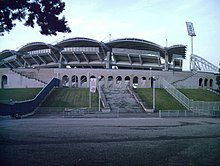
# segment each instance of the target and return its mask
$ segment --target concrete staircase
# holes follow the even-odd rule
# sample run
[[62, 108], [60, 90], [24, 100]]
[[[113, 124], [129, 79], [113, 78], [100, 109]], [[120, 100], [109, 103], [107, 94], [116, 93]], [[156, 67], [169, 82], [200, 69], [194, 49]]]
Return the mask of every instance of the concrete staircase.
[[37, 82], [41, 83], [45, 85], [48, 84], [46, 82], [33, 77], [27, 76], [13, 69], [11, 69], [11, 71], [19, 75], [28, 79], [31, 79], [36, 81]]
[[132, 94], [131, 95], [127, 89], [115, 88], [103, 88], [103, 91], [105, 95], [107, 102], [109, 105], [111, 109], [111, 112], [129, 113], [137, 113], [144, 112], [140, 105], [137, 102], [134, 98]]

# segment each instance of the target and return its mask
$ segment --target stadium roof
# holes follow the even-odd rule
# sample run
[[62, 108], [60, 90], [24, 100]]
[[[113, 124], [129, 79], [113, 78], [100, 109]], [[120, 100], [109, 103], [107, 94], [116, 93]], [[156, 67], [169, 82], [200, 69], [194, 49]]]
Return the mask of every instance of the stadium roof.
[[50, 44], [47, 44], [43, 42], [31, 42], [33, 43], [29, 43], [21, 47], [18, 51], [21, 52], [26, 52], [35, 50], [44, 49], [59, 49]]
[[[96, 40], [88, 38], [80, 37], [76, 37], [63, 40], [54, 45], [49, 44], [42, 42], [35, 42], [29, 43], [21, 47], [18, 51], [12, 50], [5, 50], [0, 53], [0, 60], [3, 64], [10, 62], [11, 65], [17, 66], [17, 61], [22, 62], [18, 64], [21, 67], [25, 66], [29, 67], [34, 66], [55, 67], [60, 66], [60, 64], [85, 67], [105, 67], [107, 62], [113, 65], [124, 67], [132, 67], [137, 66], [141, 68], [146, 68], [152, 66], [162, 68], [163, 66], [160, 61], [160, 57], [165, 58], [165, 55], [168, 55], [168, 60], [170, 64], [173, 60], [184, 59], [186, 54], [186, 45], [175, 45], [168, 47], [163, 47], [155, 43], [146, 40], [134, 38], [123, 38], [114, 40], [106, 43], [100, 42]], [[107, 59], [107, 54], [108, 50], [111, 54]], [[62, 53], [62, 59], [60, 56]]]

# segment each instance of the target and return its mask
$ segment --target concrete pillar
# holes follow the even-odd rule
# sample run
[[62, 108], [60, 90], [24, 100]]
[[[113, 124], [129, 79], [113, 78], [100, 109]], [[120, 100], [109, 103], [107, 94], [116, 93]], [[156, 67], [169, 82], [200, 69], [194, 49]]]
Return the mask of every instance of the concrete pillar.
[[109, 51], [107, 52], [106, 63], [105, 61], [106, 65], [106, 69], [110, 69], [110, 52]]
[[135, 76], [131, 75], [130, 78], [130, 86], [133, 87], [133, 77]]
[[69, 83], [68, 87], [70, 88], [72, 86], [72, 82], [71, 75], [68, 75], [69, 80], [68, 85]]
[[143, 77], [137, 76], [138, 78], [138, 88], [141, 88], [141, 84], [142, 80], [141, 82], [142, 78]]
[[108, 86], [108, 76], [105, 75], [104, 78], [105, 76], [105, 83], [104, 87], [107, 88]]
[[78, 75], [78, 86], [80, 89], [81, 85], [81, 75]]
[[169, 67], [168, 66], [168, 53], [166, 51], [165, 56], [165, 70], [167, 71]]

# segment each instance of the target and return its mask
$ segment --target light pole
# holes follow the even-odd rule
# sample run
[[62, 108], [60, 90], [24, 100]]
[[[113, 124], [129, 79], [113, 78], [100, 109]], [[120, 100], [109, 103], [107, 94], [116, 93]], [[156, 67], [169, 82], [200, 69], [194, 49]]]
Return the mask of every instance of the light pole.
[[152, 81], [151, 74], [151, 70], [152, 68], [150, 66], [150, 86], [152, 89]]
[[190, 72], [192, 69], [192, 65], [191, 67], [192, 63], [193, 49], [193, 37], [196, 36], [194, 29], [193, 24], [192, 22], [186, 22], [187, 29], [189, 37], [190, 35], [191, 37], [191, 48], [190, 63]]
[[153, 111], [155, 111], [155, 96], [156, 98], [155, 93], [155, 85], [154, 80], [155, 82], [155, 76], [153, 76], [153, 92], [152, 97], [153, 95], [152, 99], [153, 97]]
[[99, 111], [101, 111], [101, 96], [100, 89], [101, 85], [100, 87], [101, 76], [99, 76], [98, 79], [98, 86], [99, 100]]

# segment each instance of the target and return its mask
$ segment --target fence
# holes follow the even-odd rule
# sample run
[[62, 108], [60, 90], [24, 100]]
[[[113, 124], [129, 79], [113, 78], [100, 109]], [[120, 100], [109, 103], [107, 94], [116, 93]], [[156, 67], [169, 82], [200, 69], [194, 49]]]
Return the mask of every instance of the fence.
[[160, 118], [167, 117], [211, 117], [209, 116], [214, 117], [220, 117], [220, 111], [212, 111], [208, 113], [210, 114], [204, 114], [204, 112], [196, 111], [192, 112], [194, 111], [182, 110], [159, 110], [159, 116]]
[[126, 112], [115, 111], [107, 112], [102, 108], [100, 112], [98, 109], [99, 108], [87, 108], [89, 107], [83, 108], [74, 108], [56, 107], [38, 107], [33, 117], [48, 118], [48, 117], [53, 118], [53, 117], [56, 118], [145, 118], [158, 117], [158, 112], [154, 113], [149, 113], [141, 112], [136, 113]]
[[54, 78], [50, 81], [50, 83], [45, 86], [38, 94], [35, 98], [30, 100], [17, 102], [10, 103], [8, 104], [0, 103], [0, 116], [5, 116], [9, 115], [14, 116], [17, 114], [20, 115], [24, 115], [28, 114], [32, 112], [36, 109], [46, 96], [55, 86], [59, 86], [60, 79]]
[[213, 114], [218, 115], [220, 114], [220, 102], [211, 102], [199, 101], [195, 101], [191, 100], [188, 98], [183, 94], [176, 89], [173, 85], [169, 84], [166, 80], [162, 79], [161, 84], [162, 82], [162, 87], [171, 95], [189, 110], [193, 111], [193, 112], [209, 116], [212, 116]]

